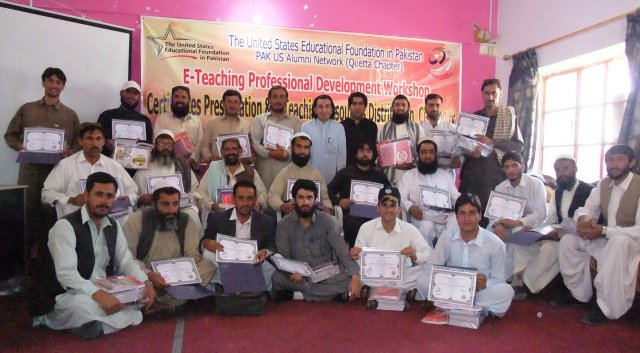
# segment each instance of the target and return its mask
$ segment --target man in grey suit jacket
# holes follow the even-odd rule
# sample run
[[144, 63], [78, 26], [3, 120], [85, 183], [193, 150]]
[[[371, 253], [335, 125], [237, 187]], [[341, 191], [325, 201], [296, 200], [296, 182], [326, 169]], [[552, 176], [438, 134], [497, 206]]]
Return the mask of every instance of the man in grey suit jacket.
[[[276, 227], [275, 220], [254, 210], [257, 198], [256, 186], [251, 181], [239, 181], [234, 185], [233, 192], [235, 207], [220, 213], [213, 213], [209, 214], [208, 222], [204, 237], [201, 241], [201, 248], [205, 257], [215, 259], [215, 252], [224, 250], [223, 245], [216, 241], [217, 234], [222, 234], [243, 239], [256, 240], [259, 250], [256, 257], [256, 263], [261, 264], [267, 288], [271, 290], [271, 276], [276, 269], [264, 260], [276, 250], [275, 241], [275, 233]], [[220, 283], [220, 274], [216, 271], [212, 280], [214, 282]]]

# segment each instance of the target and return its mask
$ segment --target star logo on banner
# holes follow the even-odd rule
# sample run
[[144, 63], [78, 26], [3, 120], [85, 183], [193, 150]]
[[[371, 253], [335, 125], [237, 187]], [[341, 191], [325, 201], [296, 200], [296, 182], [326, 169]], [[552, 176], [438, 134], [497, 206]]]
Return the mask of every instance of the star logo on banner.
[[175, 33], [171, 25], [169, 25], [163, 36], [148, 36], [147, 39], [149, 39], [153, 44], [156, 48], [157, 55], [159, 56], [161, 53], [164, 46], [163, 45], [160, 41], [166, 41], [170, 34], [171, 38], [170, 40], [177, 41], [188, 41], [191, 39], [185, 38], [178, 38]]
[[432, 50], [431, 54], [428, 61], [429, 65], [429, 71], [430, 75], [438, 79], [445, 79], [453, 75], [453, 71], [451, 70], [453, 62], [453, 56], [450, 50], [444, 48], [444, 47], [440, 47]]

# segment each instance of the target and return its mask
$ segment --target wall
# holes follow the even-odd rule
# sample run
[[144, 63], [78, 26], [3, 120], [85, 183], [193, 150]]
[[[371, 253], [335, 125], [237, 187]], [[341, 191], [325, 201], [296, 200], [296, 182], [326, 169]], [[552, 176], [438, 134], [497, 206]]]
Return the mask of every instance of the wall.
[[[489, 0], [412, 1], [407, 4], [385, 0], [363, 0], [333, 1], [329, 7], [326, 0], [211, 0], [207, 1], [195, 0], [170, 1], [132, 0], [125, 1], [111, 0], [17, 0], [12, 2], [20, 4], [105, 22], [135, 29], [132, 53], [132, 78], [140, 80], [140, 16], [170, 17], [245, 23], [251, 23], [255, 13], [262, 15], [262, 24], [298, 28], [313, 28], [327, 30], [422, 38], [463, 43], [462, 110], [473, 111], [482, 105], [479, 88], [483, 79], [495, 75], [495, 57], [479, 56], [479, 46], [473, 42], [473, 22], [485, 29], [489, 27]], [[493, 4], [493, 29], [497, 24], [497, 0]]]
[[[498, 59], [496, 63], [496, 76], [507, 83], [512, 66], [512, 60], [502, 60], [503, 54], [511, 54], [579, 30], [637, 8], [640, 4], [637, 0], [573, 0], [565, 1], [543, 0], [532, 1], [514, 0], [501, 0], [499, 6], [499, 23], [500, 33], [498, 51]], [[543, 47], [536, 50], [538, 58], [539, 67], [543, 67], [601, 49], [619, 43], [624, 42], [626, 30], [626, 18], [622, 18], [611, 23]], [[506, 91], [503, 98], [506, 102]]]

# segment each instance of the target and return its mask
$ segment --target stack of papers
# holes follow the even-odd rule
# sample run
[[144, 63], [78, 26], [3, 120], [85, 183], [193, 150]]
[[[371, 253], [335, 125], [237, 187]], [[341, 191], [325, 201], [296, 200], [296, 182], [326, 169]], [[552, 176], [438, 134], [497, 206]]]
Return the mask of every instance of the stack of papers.
[[451, 325], [465, 328], [478, 329], [487, 314], [482, 309], [482, 307], [476, 305], [470, 306], [447, 303], [439, 302], [434, 303], [438, 310], [446, 312], [448, 319], [448, 324]]
[[371, 294], [368, 299], [367, 306], [371, 308], [375, 308], [379, 310], [404, 311], [406, 307], [406, 293], [402, 293], [401, 289], [397, 287], [384, 286], [372, 287]]
[[440, 308], [434, 308], [425, 315], [421, 321], [428, 324], [445, 325], [449, 323], [449, 315], [448, 311]]
[[113, 295], [123, 304], [139, 301], [143, 297], [145, 289], [145, 285], [141, 282], [131, 276], [114, 276], [99, 279], [93, 282], [95, 285], [101, 289]]

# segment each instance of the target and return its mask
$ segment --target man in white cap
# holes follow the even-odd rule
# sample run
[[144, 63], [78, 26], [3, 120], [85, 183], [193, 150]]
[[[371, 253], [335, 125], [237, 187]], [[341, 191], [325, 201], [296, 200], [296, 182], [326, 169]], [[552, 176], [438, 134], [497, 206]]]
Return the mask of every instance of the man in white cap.
[[159, 130], [156, 136], [154, 148], [151, 153], [148, 169], [139, 169], [134, 176], [134, 180], [138, 186], [139, 192], [139, 196], [137, 206], [142, 207], [151, 205], [152, 201], [152, 189], [149, 184], [149, 179], [155, 177], [179, 174], [182, 181], [183, 191], [190, 197], [191, 205], [185, 207], [181, 210], [188, 214], [193, 218], [199, 229], [203, 228], [199, 217], [197, 204], [201, 198], [198, 189], [199, 184], [195, 175], [185, 160], [175, 156], [174, 149], [174, 134], [169, 129]]
[[[204, 286], [209, 282], [216, 268], [211, 262], [202, 258], [199, 249], [200, 233], [197, 225], [193, 218], [180, 211], [180, 192], [169, 180], [162, 180], [154, 185], [152, 196], [152, 207], [147, 207], [132, 214], [122, 229], [127, 241], [129, 250], [142, 270], [146, 273], [155, 288], [160, 289], [168, 287], [167, 283], [159, 273], [153, 272], [150, 265], [150, 261], [179, 257], [190, 257], [194, 260]], [[169, 303], [168, 308], [181, 304], [161, 290], [157, 292], [159, 302]]]
[[309, 164], [312, 141], [309, 135], [302, 132], [298, 132], [292, 136], [291, 143], [291, 157], [292, 161], [279, 172], [273, 181], [268, 193], [268, 202], [270, 207], [276, 212], [280, 212], [284, 215], [294, 212], [294, 206], [293, 199], [291, 195], [290, 188], [297, 179], [305, 179], [320, 183], [320, 201], [325, 213], [332, 214], [332, 204], [328, 194], [326, 181], [320, 172], [315, 168]]
[[[118, 108], [107, 110], [101, 113], [96, 123], [101, 124], [104, 132], [105, 144], [101, 153], [109, 157], [113, 157], [113, 152], [115, 136], [112, 127], [113, 120], [121, 120], [139, 122], [144, 123], [145, 126], [143, 139], [148, 143], [152, 143], [153, 136], [151, 123], [150, 119], [136, 110], [139, 104], [141, 96], [141, 89], [138, 83], [134, 81], [126, 81], [123, 85], [120, 94], [120, 100], [121, 104]], [[134, 170], [130, 170], [130, 175], [133, 175]]]

